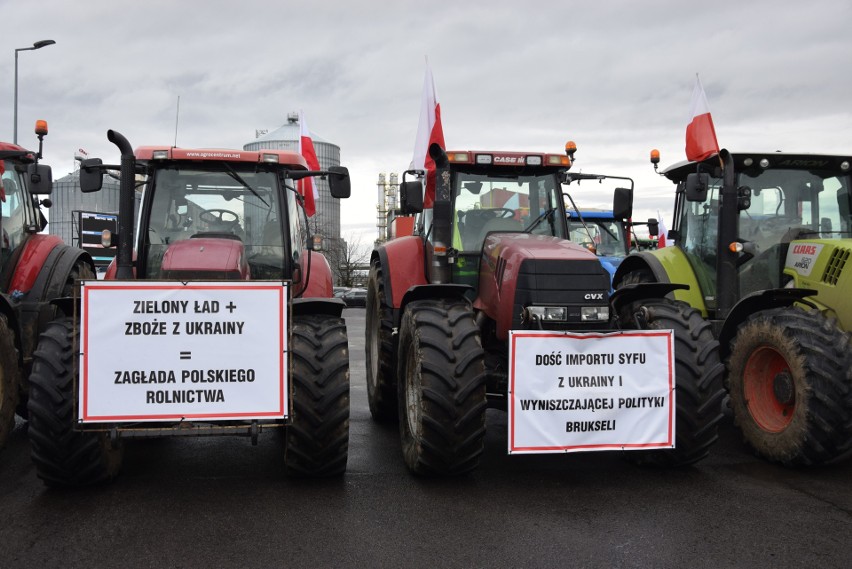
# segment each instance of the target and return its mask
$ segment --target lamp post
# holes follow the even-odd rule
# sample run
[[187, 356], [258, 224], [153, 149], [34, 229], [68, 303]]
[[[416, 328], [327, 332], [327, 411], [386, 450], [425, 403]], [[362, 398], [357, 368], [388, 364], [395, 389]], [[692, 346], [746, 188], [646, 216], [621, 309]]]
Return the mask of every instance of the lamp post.
[[32, 47], [22, 48], [15, 48], [15, 66], [14, 89], [14, 120], [13, 143], [17, 144], [17, 131], [18, 119], [17, 115], [18, 103], [18, 52], [38, 49], [57, 43], [53, 40], [48, 39], [35, 42]]

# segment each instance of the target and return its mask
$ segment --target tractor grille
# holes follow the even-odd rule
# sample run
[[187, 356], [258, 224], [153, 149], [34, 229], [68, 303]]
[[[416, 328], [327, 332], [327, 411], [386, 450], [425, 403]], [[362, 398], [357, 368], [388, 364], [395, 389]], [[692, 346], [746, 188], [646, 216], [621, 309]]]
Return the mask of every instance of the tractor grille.
[[552, 323], [545, 323], [545, 328], [577, 331], [605, 329], [609, 328], [609, 322], [582, 322], [580, 316], [580, 308], [584, 306], [606, 306], [609, 301], [610, 276], [598, 260], [574, 260], [528, 259], [522, 263], [519, 271], [513, 309], [512, 329], [525, 329], [521, 317], [524, 307], [531, 305], [546, 306], [564, 306], [568, 308], [568, 322]]
[[822, 281], [830, 285], [836, 285], [840, 277], [844, 267], [850, 255], [850, 251], [845, 249], [837, 248], [832, 253], [822, 277]]

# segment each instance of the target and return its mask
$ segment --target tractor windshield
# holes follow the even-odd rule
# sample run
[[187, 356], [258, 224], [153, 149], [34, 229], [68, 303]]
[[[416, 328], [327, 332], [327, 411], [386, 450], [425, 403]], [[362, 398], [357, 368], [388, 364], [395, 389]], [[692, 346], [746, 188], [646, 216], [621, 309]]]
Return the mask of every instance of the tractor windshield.
[[504, 177], [460, 172], [454, 175], [454, 248], [461, 252], [478, 254], [487, 234], [493, 231], [516, 232], [525, 231], [537, 234], [565, 237], [563, 226], [556, 214], [562, 215], [562, 198], [556, 193], [559, 187], [553, 174]]
[[164, 254], [169, 245], [182, 240], [205, 237], [235, 239], [243, 243], [253, 278], [280, 278], [284, 277], [285, 249], [281, 222], [283, 209], [280, 198], [279, 184], [276, 173], [268, 171], [237, 171], [230, 165], [212, 165], [203, 169], [195, 166], [190, 168], [177, 165], [155, 171], [148, 191], [153, 193], [148, 211], [147, 233], [137, 237], [147, 251], [146, 278], [158, 278]]

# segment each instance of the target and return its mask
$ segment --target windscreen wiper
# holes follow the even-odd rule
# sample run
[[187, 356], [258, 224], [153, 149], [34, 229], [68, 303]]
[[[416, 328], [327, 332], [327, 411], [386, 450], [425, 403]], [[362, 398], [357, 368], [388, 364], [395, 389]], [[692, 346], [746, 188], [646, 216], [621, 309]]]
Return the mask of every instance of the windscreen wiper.
[[251, 185], [248, 184], [233, 168], [229, 163], [223, 161], [223, 165], [226, 171], [226, 173], [236, 181], [251, 191], [253, 195], [259, 199], [268, 209], [270, 206]]

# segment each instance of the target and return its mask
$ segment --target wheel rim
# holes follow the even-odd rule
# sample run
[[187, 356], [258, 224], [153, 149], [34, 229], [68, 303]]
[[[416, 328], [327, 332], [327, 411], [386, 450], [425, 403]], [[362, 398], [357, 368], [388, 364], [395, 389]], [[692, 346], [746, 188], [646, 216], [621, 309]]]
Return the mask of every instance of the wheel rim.
[[422, 390], [421, 379], [419, 371], [416, 367], [416, 359], [412, 348], [406, 356], [406, 368], [405, 394], [406, 408], [406, 419], [410, 433], [415, 441], [420, 441], [422, 432]]
[[369, 371], [367, 380], [371, 388], [375, 388], [375, 384], [378, 373], [379, 343], [379, 328], [381, 325], [380, 319], [375, 318], [374, 311], [378, 305], [375, 298], [372, 306], [368, 307], [366, 318], [367, 338], [369, 362]]
[[749, 357], [744, 370], [744, 394], [749, 412], [759, 427], [767, 432], [778, 433], [787, 428], [792, 421], [796, 406], [795, 387], [789, 365], [783, 355], [773, 348], [764, 346], [755, 350]]

